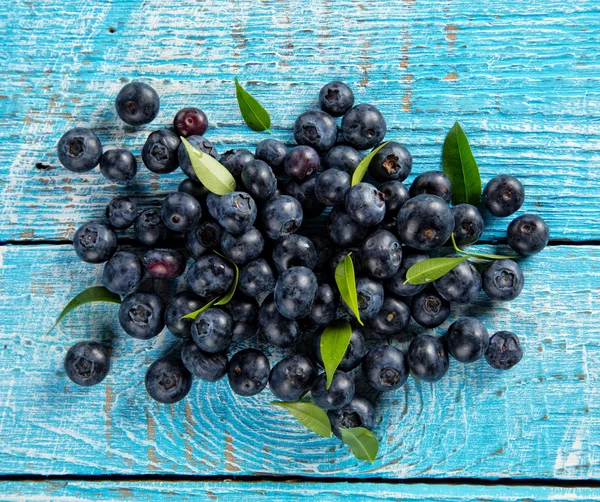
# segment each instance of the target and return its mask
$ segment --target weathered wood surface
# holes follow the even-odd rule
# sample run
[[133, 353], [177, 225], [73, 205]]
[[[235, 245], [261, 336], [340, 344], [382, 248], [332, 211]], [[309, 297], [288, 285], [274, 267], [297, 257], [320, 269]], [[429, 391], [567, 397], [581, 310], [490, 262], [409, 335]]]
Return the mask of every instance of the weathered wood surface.
[[[410, 380], [406, 388], [378, 399], [376, 435], [382, 440], [380, 454], [374, 465], [358, 462], [337, 439], [323, 439], [307, 431], [283, 410], [268, 405], [273, 396], [267, 390], [254, 398], [235, 397], [225, 380], [212, 385], [196, 381], [186, 401], [168, 407], [152, 402], [145, 393], [143, 377], [147, 365], [177, 341], [168, 332], [150, 341], [133, 340], [119, 329], [115, 305], [87, 305], [72, 313], [56, 331], [46, 334], [65, 303], [79, 291], [99, 282], [102, 267], [79, 262], [70, 246], [58, 246], [6, 246], [2, 248], [0, 324], [0, 473], [93, 474], [118, 473], [232, 475], [287, 475], [406, 478], [423, 477], [523, 477], [600, 479], [600, 408], [598, 314], [600, 310], [600, 248], [591, 246], [555, 246], [524, 262], [527, 285], [520, 297], [509, 304], [491, 303], [481, 293], [474, 305], [453, 311], [449, 322], [464, 314], [479, 316], [492, 332], [506, 328], [521, 335], [526, 356], [520, 365], [510, 372], [494, 371], [482, 361], [466, 367], [453, 361], [448, 376], [435, 385]], [[93, 388], [77, 388], [63, 375], [62, 362], [66, 350], [78, 340], [97, 339], [112, 345], [113, 367], [106, 381]], [[274, 363], [283, 353], [265, 348]], [[419, 331], [413, 323], [408, 332]], [[448, 322], [435, 332], [442, 333]]]
[[138, 482], [114, 481], [110, 482], [66, 481], [45, 481], [47, 482], [5, 483], [0, 489], [0, 502], [24, 501], [89, 502], [122, 500], [135, 501], [159, 500], [164, 501], [182, 501], [191, 500], [220, 501], [243, 500], [250, 502], [272, 500], [283, 502], [292, 501], [311, 501], [328, 502], [344, 500], [365, 502], [398, 501], [441, 502], [478, 502], [484, 500], [493, 500], [499, 502], [555, 502], [562, 501], [585, 502], [597, 501], [600, 496], [598, 488], [569, 488], [525, 486], [428, 485], [424, 484], [398, 485], [363, 483], [359, 484], [343, 483], [270, 482]]
[[[599, 30], [600, 8], [594, 0], [571, 2], [509, 2], [397, 0], [383, 3], [354, 0], [307, 2], [301, 0], [246, 2], [181, 0], [176, 7], [162, 0], [49, 0], [30, 2], [19, 0], [0, 4], [0, 29], [3, 70], [0, 74], [0, 239], [70, 239], [77, 225], [97, 215], [115, 193], [135, 193], [144, 205], [174, 188], [182, 173], [159, 178], [142, 168], [135, 184], [117, 190], [96, 171], [79, 176], [57, 167], [55, 144], [62, 133], [75, 125], [92, 127], [106, 146], [127, 145], [138, 155], [149, 130], [169, 125], [176, 110], [183, 105], [200, 105], [208, 114], [212, 127], [207, 135], [221, 152], [233, 146], [253, 146], [265, 136], [243, 127], [234, 97], [233, 76], [239, 76], [272, 113], [275, 137], [291, 142], [291, 126], [297, 114], [314, 105], [320, 85], [334, 77], [346, 80], [355, 89], [358, 102], [374, 102], [385, 113], [390, 129], [388, 137], [401, 139], [413, 151], [416, 173], [439, 167], [442, 137], [456, 119], [460, 119], [471, 140], [484, 180], [506, 171], [519, 176], [528, 188], [524, 210], [540, 212], [549, 222], [553, 239], [591, 240], [600, 236], [600, 112]], [[141, 77], [154, 85], [162, 97], [161, 112], [153, 125], [136, 132], [126, 130], [116, 116], [112, 101], [124, 81]], [[490, 221], [490, 238], [503, 238], [508, 221]]]

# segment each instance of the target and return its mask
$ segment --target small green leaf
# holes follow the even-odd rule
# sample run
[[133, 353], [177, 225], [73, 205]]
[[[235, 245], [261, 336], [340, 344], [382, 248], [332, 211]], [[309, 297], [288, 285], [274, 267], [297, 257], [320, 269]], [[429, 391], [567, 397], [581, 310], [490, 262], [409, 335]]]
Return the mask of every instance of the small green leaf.
[[458, 121], [457, 121], [451, 129], [445, 139], [442, 150], [442, 165], [444, 174], [448, 177], [452, 185], [452, 201], [454, 205], [465, 203], [473, 205], [477, 205], [481, 199], [482, 185], [479, 171], [477, 163], [473, 155], [467, 138]]
[[354, 314], [358, 322], [363, 326], [365, 325], [360, 318], [358, 307], [358, 302], [354, 269], [354, 268], [350, 252], [344, 259], [340, 261], [335, 270], [335, 280], [341, 295], [343, 299]]
[[219, 300], [222, 297], [218, 296], [208, 301], [204, 306], [197, 310], [181, 317], [180, 319], [196, 319], [197, 316], [209, 308]]
[[48, 332], [49, 333], [61, 322], [68, 313], [80, 306], [87, 303], [96, 302], [106, 302], [120, 304], [121, 300], [119, 295], [111, 292], [106, 288], [102, 286], [95, 286], [85, 290], [80, 293], [67, 304], [53, 325]]
[[326, 388], [329, 389], [335, 372], [343, 358], [349, 345], [352, 334], [352, 329], [350, 324], [346, 321], [336, 321], [325, 328], [322, 334], [320, 342], [320, 350], [327, 377]]
[[326, 412], [313, 403], [308, 401], [288, 402], [281, 402], [275, 401], [270, 404], [287, 409], [297, 420], [310, 430], [323, 437], [327, 438], [332, 436], [331, 424]]
[[214, 305], [224, 305], [228, 303], [233, 297], [237, 287], [239, 279], [239, 269], [237, 265], [233, 262], [225, 257], [221, 254], [215, 251], [215, 253], [223, 258], [228, 260], [233, 265], [235, 272], [234, 281], [228, 293], [220, 298]]
[[377, 455], [379, 448], [379, 442], [372, 432], [365, 428], [361, 427], [354, 428], [340, 428], [342, 437], [342, 441], [350, 447], [352, 452], [357, 459], [373, 463]]
[[389, 141], [381, 144], [374, 149], [366, 156], [361, 161], [353, 172], [351, 185], [353, 186], [361, 182], [367, 170], [372, 159], [378, 152], [378, 151], [389, 143]]
[[521, 257], [521, 255], [507, 255], [485, 254], [477, 253], [461, 250], [457, 245], [455, 239], [454, 233], [452, 233], [451, 238], [455, 251], [459, 253], [467, 256], [476, 258], [492, 260], [511, 259], [516, 259]]
[[407, 270], [405, 283], [414, 284], [424, 284], [432, 282], [440, 278], [460, 264], [468, 259], [468, 256], [460, 256], [462, 257], [440, 258], [433, 258], [421, 261], [416, 263]]
[[266, 131], [272, 133], [269, 129], [271, 122], [269, 114], [255, 98], [251, 95], [242, 87], [237, 78], [235, 78], [236, 94], [239, 108], [243, 118], [247, 125], [253, 130], [259, 132]]
[[218, 195], [224, 195], [227, 193], [235, 191], [236, 187], [236, 181], [229, 171], [213, 157], [197, 149], [188, 142], [185, 138], [180, 137], [185, 147], [195, 173], [199, 180], [209, 191]]

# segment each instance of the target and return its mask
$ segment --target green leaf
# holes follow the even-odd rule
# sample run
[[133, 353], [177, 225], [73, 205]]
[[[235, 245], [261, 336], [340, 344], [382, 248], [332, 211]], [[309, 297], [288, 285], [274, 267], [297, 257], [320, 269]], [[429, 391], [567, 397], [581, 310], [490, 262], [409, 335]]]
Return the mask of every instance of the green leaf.
[[347, 321], [336, 321], [325, 328], [322, 334], [320, 342], [320, 350], [327, 377], [326, 388], [329, 389], [335, 372], [343, 358], [349, 345], [352, 334], [352, 329], [350, 325]]
[[180, 137], [185, 147], [195, 173], [199, 180], [209, 191], [218, 195], [224, 195], [227, 193], [235, 191], [236, 187], [236, 181], [230, 172], [214, 158], [191, 145], [185, 138]]
[[416, 263], [407, 270], [405, 283], [414, 284], [424, 284], [429, 283], [443, 276], [461, 263], [467, 260], [469, 256], [460, 256], [462, 257], [442, 258], [433, 258], [421, 261]]
[[452, 201], [454, 205], [465, 203], [476, 205], [480, 202], [482, 190], [482, 185], [479, 170], [475, 159], [473, 155], [467, 138], [458, 121], [457, 121], [451, 129], [445, 139], [442, 150], [442, 161], [443, 171], [452, 183]]
[[477, 253], [461, 250], [457, 245], [455, 239], [454, 233], [452, 233], [451, 238], [453, 245], [454, 249], [459, 253], [467, 256], [476, 258], [492, 260], [511, 259], [521, 258], [521, 255], [507, 255], [485, 254]]
[[197, 316], [209, 308], [219, 300], [222, 297], [218, 296], [208, 301], [204, 306], [197, 310], [181, 317], [180, 319], [196, 319]]
[[378, 151], [389, 143], [389, 141], [381, 144], [374, 149], [366, 156], [361, 161], [353, 172], [351, 185], [353, 186], [361, 182], [367, 170], [372, 159], [378, 152]]
[[331, 424], [326, 412], [311, 402], [306, 401], [290, 402], [281, 402], [275, 401], [270, 404], [287, 409], [297, 420], [310, 430], [323, 437], [327, 438], [332, 436]]
[[253, 130], [259, 132], [266, 131], [272, 133], [269, 129], [271, 122], [269, 114], [255, 98], [251, 95], [242, 87], [237, 78], [235, 78], [236, 94], [239, 108], [243, 118], [247, 125]]
[[377, 455], [379, 448], [379, 442], [372, 432], [365, 428], [361, 427], [354, 428], [340, 428], [342, 437], [342, 441], [350, 447], [352, 452], [357, 459], [373, 463]]
[[358, 307], [358, 302], [354, 269], [354, 268], [350, 252], [336, 267], [335, 272], [335, 280], [341, 295], [343, 299], [354, 314], [358, 322], [363, 326], [365, 325], [360, 318]]
[[80, 306], [87, 303], [96, 302], [104, 302], [120, 304], [121, 300], [118, 294], [113, 293], [103, 286], [95, 286], [85, 290], [80, 293], [67, 304], [53, 325], [48, 332], [49, 333], [61, 322], [68, 313]]
[[221, 297], [215, 303], [215, 305], [224, 305], [228, 303], [233, 297], [237, 287], [239, 279], [239, 269], [237, 265], [233, 262], [225, 257], [221, 254], [215, 251], [215, 253], [223, 258], [228, 260], [233, 266], [235, 271], [234, 280], [232, 286], [227, 294]]

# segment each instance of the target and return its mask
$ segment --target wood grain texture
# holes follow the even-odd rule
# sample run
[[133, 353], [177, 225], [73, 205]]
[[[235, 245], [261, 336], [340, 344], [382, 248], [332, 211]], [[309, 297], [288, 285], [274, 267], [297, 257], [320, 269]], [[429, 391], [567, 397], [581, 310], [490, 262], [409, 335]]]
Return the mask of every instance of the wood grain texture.
[[[127, 145], [138, 155], [149, 130], [169, 125], [176, 110], [185, 105], [201, 105], [211, 120], [210, 138], [221, 152], [236, 146], [252, 147], [267, 135], [255, 133], [243, 126], [234, 95], [233, 76], [237, 76], [272, 114], [275, 137], [292, 142], [291, 126], [297, 114], [315, 105], [320, 85], [335, 77], [352, 84], [358, 102], [372, 102], [382, 109], [389, 123], [388, 137], [401, 139], [415, 155], [414, 172], [439, 168], [442, 142], [447, 129], [459, 118], [469, 137], [485, 181], [504, 171], [519, 176], [527, 188], [527, 198], [523, 210], [539, 212], [549, 222], [553, 239], [591, 240], [600, 237], [600, 130], [599, 5], [593, 0], [573, 2], [482, 2], [474, 0], [434, 1], [395, 0], [383, 3], [352, 0], [305, 2], [300, 0], [247, 2], [181, 0], [174, 6], [162, 0], [47, 0], [32, 2], [19, 0], [0, 4], [0, 29], [3, 69], [0, 75], [0, 239], [70, 239], [77, 225], [99, 213], [115, 193], [134, 193], [144, 207], [175, 187], [181, 172], [160, 178], [143, 169], [130, 187], [116, 189], [96, 171], [79, 176], [57, 167], [55, 144], [62, 133], [74, 125], [94, 128], [106, 147]], [[117, 118], [112, 103], [123, 82], [139, 78], [152, 84], [162, 97], [161, 112], [153, 125], [137, 131], [128, 130]], [[507, 220], [489, 220], [489, 239], [503, 238]]]
[[[600, 479], [600, 428], [600, 348], [597, 322], [600, 304], [600, 248], [591, 246], [556, 246], [522, 262], [527, 281], [522, 295], [510, 304], [492, 303], [482, 293], [469, 308], [454, 308], [449, 321], [435, 331], [440, 334], [459, 316], [472, 315], [481, 319], [492, 333], [506, 328], [520, 335], [526, 355], [520, 365], [510, 372], [494, 371], [482, 361], [464, 366], [453, 361], [448, 375], [436, 385], [410, 379], [406, 388], [375, 399], [377, 414], [375, 433], [381, 442], [380, 455], [373, 465], [358, 462], [337, 439], [323, 439], [303, 428], [286, 412], [268, 404], [273, 398], [268, 390], [251, 399], [233, 395], [226, 381], [211, 384], [196, 381], [186, 401], [168, 407], [149, 400], [142, 381], [148, 364], [175, 345], [176, 340], [167, 332], [150, 341], [133, 340], [119, 329], [115, 305], [86, 305], [73, 312], [56, 331], [46, 334], [65, 303], [82, 289], [99, 283], [102, 267], [79, 262], [70, 246], [37, 246], [2, 246], [0, 274], [0, 377], [0, 474], [100, 474], [303, 475], [307, 476], [408, 478], [429, 477], [523, 477]], [[61, 370], [64, 353], [75, 342], [87, 339], [103, 340], [112, 350], [112, 371], [104, 382], [91, 389], [72, 385]], [[264, 349], [274, 364], [284, 354], [254, 340], [250, 343]], [[421, 331], [412, 323], [406, 335]], [[387, 340], [396, 346], [406, 346], [402, 340]], [[369, 346], [383, 341], [370, 336]]]
[[367, 502], [397, 501], [434, 502], [477, 502], [485, 500], [493, 500], [499, 502], [547, 502], [567, 501], [588, 502], [597, 501], [600, 495], [598, 489], [521, 486], [431, 485], [420, 484], [399, 485], [364, 483], [358, 484], [340, 483], [268, 482], [112, 482], [49, 481], [24, 483], [16, 482], [4, 483], [0, 491], [0, 502], [22, 501], [87, 502], [126, 500], [135, 502], [152, 500], [171, 501], [193, 500], [214, 501], [244, 500], [249, 502], [275, 500], [280, 502], [295, 501], [310, 501], [329, 502], [343, 500]]

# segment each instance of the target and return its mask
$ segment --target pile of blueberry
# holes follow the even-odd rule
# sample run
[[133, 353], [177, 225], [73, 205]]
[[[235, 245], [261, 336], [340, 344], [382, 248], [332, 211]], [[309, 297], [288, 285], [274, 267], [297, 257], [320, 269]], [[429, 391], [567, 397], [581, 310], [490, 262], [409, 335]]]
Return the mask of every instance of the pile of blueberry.
[[[373, 427], [375, 419], [372, 402], [355, 394], [357, 378], [379, 392], [394, 391], [405, 384], [410, 373], [425, 382], [436, 382], [448, 372], [449, 356], [465, 364], [484, 357], [493, 368], [508, 370], [522, 359], [522, 349], [517, 335], [503, 330], [490, 337], [485, 326], [474, 317], [455, 320], [444, 337], [420, 334], [412, 339], [406, 352], [375, 341], [399, 336], [412, 320], [424, 328], [437, 328], [449, 317], [452, 305], [472, 302], [483, 289], [492, 300], [511, 301], [523, 291], [524, 277], [519, 265], [511, 259], [496, 260], [484, 270], [466, 260], [430, 285], [406, 283], [407, 270], [454, 237], [459, 245], [472, 244], [481, 237], [485, 225], [478, 208], [464, 203], [451, 207], [452, 185], [441, 171], [422, 172], [407, 190], [403, 182], [412, 170], [411, 153], [398, 142], [390, 141], [370, 160], [366, 181], [351, 186], [352, 174], [364, 157], [360, 152], [380, 145], [386, 134], [386, 121], [376, 106], [355, 104], [351, 88], [336, 80], [322, 87], [319, 97], [320, 108], [301, 113], [294, 124], [295, 147], [274, 139], [261, 140], [254, 153], [242, 148], [219, 154], [205, 135], [208, 123], [205, 113], [195, 107], [179, 110], [171, 128], [150, 132], [141, 154], [145, 166], [154, 173], [169, 173], [180, 167], [188, 177], [157, 207], [140, 211], [129, 197], [115, 197], [107, 207], [106, 218], [85, 223], [75, 232], [74, 247], [79, 258], [90, 263], [104, 263], [103, 285], [123, 298], [117, 315], [124, 332], [143, 341], [157, 336], [165, 328], [183, 344], [149, 366], [144, 380], [150, 396], [161, 403], [177, 403], [190, 391], [193, 376], [213, 382], [227, 376], [232, 391], [242, 396], [253, 396], [267, 387], [281, 401], [297, 401], [310, 392], [314, 403], [328, 412], [335, 435], [340, 435], [339, 427]], [[104, 151], [94, 132], [77, 127], [61, 137], [57, 150], [63, 166], [75, 172], [89, 171], [99, 163], [102, 173], [113, 182], [125, 182], [134, 177], [138, 166], [132, 153], [122, 148]], [[66, 374], [78, 385], [95, 385], [109, 372], [109, 358], [100, 344], [85, 341], [69, 349], [65, 361]], [[136, 82], [124, 86], [116, 100], [117, 113], [128, 125], [149, 124], [158, 114], [159, 97], [150, 86]], [[181, 137], [225, 166], [237, 181], [237, 190], [221, 196], [208, 192], [197, 177]], [[524, 186], [513, 176], [503, 175], [493, 178], [484, 189], [484, 207], [496, 218], [515, 214], [524, 201]], [[350, 344], [328, 389], [319, 345], [324, 328], [340, 318], [353, 324]], [[518, 253], [529, 256], [542, 250], [550, 239], [547, 225], [539, 216], [527, 214], [515, 218], [508, 228], [508, 244]], [[334, 268], [350, 253], [354, 264], [359, 315], [365, 326], [361, 327], [337, 290]], [[171, 280], [185, 273], [187, 288], [166, 300], [142, 279]], [[239, 350], [240, 342], [254, 338], [290, 353], [272, 367], [264, 352], [252, 347]], [[131, 227], [145, 251], [119, 250], [117, 232]], [[237, 287], [227, 304], [216, 302], [192, 319], [181, 319]]]

